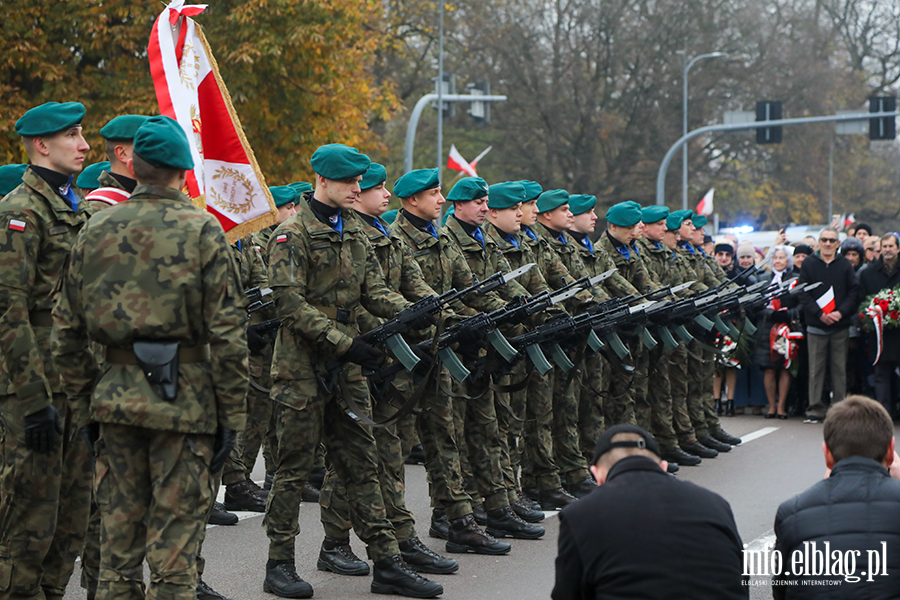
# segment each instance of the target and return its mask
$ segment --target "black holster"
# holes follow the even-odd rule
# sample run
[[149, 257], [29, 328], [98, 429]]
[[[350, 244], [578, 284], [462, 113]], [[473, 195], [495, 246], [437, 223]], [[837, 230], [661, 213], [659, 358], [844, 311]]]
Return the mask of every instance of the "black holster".
[[171, 402], [175, 400], [177, 395], [179, 371], [179, 342], [148, 341], [134, 341], [133, 349], [137, 362], [154, 391], [161, 399]]

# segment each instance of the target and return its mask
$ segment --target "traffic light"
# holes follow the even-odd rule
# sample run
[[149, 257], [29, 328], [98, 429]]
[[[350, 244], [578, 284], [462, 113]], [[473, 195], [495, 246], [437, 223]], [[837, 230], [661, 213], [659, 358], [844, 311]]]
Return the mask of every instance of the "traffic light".
[[[896, 136], [896, 132], [895, 117], [869, 118], [869, 140], [893, 140]], [[888, 112], [892, 112], [896, 111], [896, 98], [892, 96], [885, 96], [879, 97], [873, 96], [869, 98], [869, 113]]]
[[[756, 103], [756, 121], [765, 121], [778, 120], [782, 119], [782, 105], [781, 101], [761, 101]], [[782, 127], [764, 127], [756, 129], [756, 140], [758, 144], [773, 144], [782, 142]]]
[[[477, 98], [472, 100], [471, 107], [467, 112], [474, 118], [477, 124], [482, 125], [490, 122], [490, 103], [486, 102], [477, 101]], [[466, 84], [470, 94], [474, 96], [490, 95], [490, 81], [486, 79], [478, 79], [473, 83]]]

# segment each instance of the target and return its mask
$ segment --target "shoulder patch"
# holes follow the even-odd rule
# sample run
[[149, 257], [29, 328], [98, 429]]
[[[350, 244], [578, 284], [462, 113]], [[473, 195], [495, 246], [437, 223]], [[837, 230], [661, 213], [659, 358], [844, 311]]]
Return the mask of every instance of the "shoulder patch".
[[286, 242], [288, 238], [287, 234], [281, 234], [276, 237], [276, 243], [281, 243]]
[[14, 219], [10, 219], [8, 226], [8, 229], [23, 232], [26, 228], [26, 222], [20, 220]]

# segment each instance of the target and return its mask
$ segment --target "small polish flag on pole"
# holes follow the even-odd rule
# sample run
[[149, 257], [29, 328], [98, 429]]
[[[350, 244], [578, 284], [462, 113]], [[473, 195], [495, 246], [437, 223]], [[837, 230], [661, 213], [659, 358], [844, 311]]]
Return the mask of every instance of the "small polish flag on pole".
[[836, 307], [833, 286], [830, 286], [828, 290], [820, 297], [816, 301], [817, 304], [823, 312], [825, 314], [829, 314], [834, 311]]
[[475, 158], [471, 163], [466, 161], [455, 147], [455, 145], [451, 144], [450, 152], [448, 158], [447, 168], [468, 174], [469, 176], [478, 177], [475, 167], [480, 160], [493, 148], [490, 146]]
[[696, 214], [708, 216], [713, 213], [713, 206], [714, 188], [711, 188], [703, 197], [698, 204], [696, 210]]

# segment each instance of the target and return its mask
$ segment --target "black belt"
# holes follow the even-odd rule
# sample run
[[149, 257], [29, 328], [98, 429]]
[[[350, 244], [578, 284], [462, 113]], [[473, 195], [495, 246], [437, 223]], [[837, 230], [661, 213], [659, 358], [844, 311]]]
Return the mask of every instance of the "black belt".
[[[127, 348], [105, 347], [105, 362], [111, 364], [117, 364], [138, 365], [137, 358], [134, 352], [131, 348]], [[179, 347], [179, 361], [182, 363], [192, 363], [205, 362], [210, 360], [210, 345], [203, 345], [194, 347]]]

